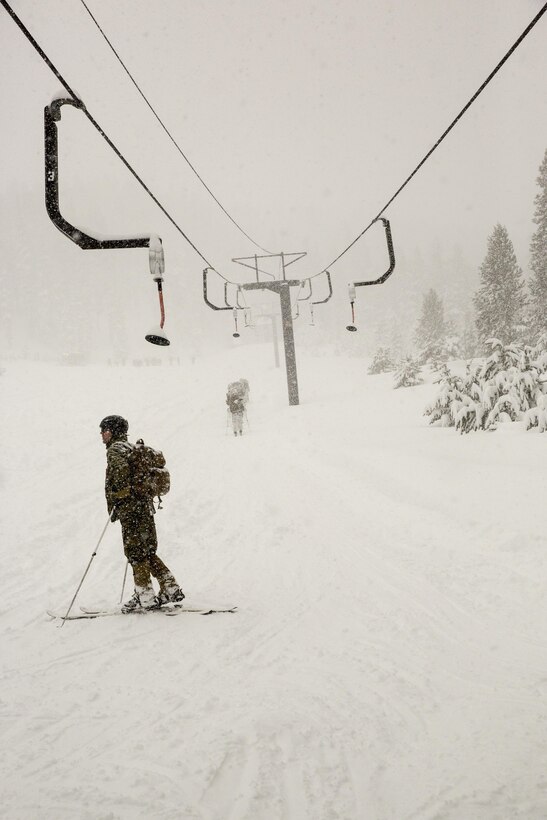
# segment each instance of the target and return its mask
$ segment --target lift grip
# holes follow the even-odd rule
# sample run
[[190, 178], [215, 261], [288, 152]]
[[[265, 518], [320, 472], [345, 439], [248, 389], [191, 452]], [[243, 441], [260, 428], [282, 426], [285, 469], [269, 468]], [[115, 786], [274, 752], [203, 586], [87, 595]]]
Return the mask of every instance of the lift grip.
[[308, 279], [303, 282], [308, 284], [309, 292], [306, 296], [298, 296], [297, 294], [297, 301], [307, 301], [312, 295], [313, 290], [311, 280], [309, 277]]

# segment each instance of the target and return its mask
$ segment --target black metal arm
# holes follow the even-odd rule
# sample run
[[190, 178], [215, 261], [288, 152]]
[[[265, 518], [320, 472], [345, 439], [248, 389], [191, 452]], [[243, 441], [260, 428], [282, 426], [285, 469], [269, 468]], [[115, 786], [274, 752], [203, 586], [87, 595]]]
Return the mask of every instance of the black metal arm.
[[382, 284], [392, 273], [395, 267], [395, 258], [392, 238], [389, 220], [385, 218], [381, 217], [380, 220], [384, 225], [390, 263], [389, 267], [383, 275], [376, 279], [352, 283], [355, 287]]
[[61, 107], [66, 104], [71, 105], [79, 109], [85, 109], [84, 103], [80, 100], [69, 98], [61, 98], [54, 101], [44, 108], [45, 155], [45, 201], [47, 213], [55, 226], [67, 237], [83, 249], [106, 249], [150, 247], [150, 236], [132, 238], [110, 239], [101, 240], [91, 236], [67, 221], [60, 213], [59, 203], [58, 131], [56, 123], [61, 119]]
[[[208, 295], [208, 273], [211, 268], [205, 268], [203, 271], [203, 295], [205, 303], [213, 310], [233, 310], [233, 306], [228, 305], [224, 307], [216, 305], [209, 300]], [[228, 282], [225, 282], [224, 289], [225, 287], [225, 302], [226, 300], [227, 292], [227, 288]]]
[[317, 304], [321, 304], [326, 302], [329, 301], [332, 296], [333, 293], [330, 273], [329, 271], [325, 271], [327, 278], [329, 289], [329, 294], [324, 299], [320, 300], [312, 301], [312, 304], [316, 305]]

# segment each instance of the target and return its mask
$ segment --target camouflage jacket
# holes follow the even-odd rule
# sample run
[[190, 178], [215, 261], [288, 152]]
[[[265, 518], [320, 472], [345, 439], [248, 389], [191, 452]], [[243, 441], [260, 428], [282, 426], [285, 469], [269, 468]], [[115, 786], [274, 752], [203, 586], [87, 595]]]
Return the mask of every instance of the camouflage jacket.
[[131, 497], [131, 476], [128, 456], [132, 449], [132, 445], [128, 443], [126, 436], [113, 439], [107, 444], [107, 463], [105, 481], [105, 494], [109, 513], [111, 513], [113, 507], [120, 502], [128, 501]]

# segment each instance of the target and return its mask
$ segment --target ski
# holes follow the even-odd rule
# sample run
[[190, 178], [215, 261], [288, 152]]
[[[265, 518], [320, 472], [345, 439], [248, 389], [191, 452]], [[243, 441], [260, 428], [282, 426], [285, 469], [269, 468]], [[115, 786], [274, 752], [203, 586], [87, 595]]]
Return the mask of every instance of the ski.
[[233, 605], [220, 607], [199, 607], [186, 605], [182, 602], [178, 603], [164, 604], [157, 609], [147, 610], [137, 609], [132, 612], [126, 613], [122, 613], [119, 608], [114, 608], [110, 610], [93, 609], [88, 607], [80, 607], [83, 614], [90, 615], [129, 614], [135, 614], [142, 615], [150, 613], [159, 612], [166, 615], [176, 615], [184, 613], [189, 613], [205, 615], [225, 613], [234, 613], [238, 607]]
[[196, 608], [173, 605], [163, 605], [160, 609], [166, 616], [174, 616], [185, 613], [191, 613], [205, 615], [229, 613], [236, 613], [238, 606], [232, 606], [220, 608]]
[[123, 613], [119, 607], [108, 609], [94, 609], [81, 607], [81, 611], [69, 614], [67, 618], [64, 613], [47, 610], [47, 614], [52, 618], [65, 620], [92, 619], [102, 617], [106, 617], [118, 615], [137, 615], [141, 616], [153, 613], [159, 613], [169, 616], [175, 616], [184, 613], [206, 615], [236, 612], [238, 606], [230, 606], [221, 608], [207, 607], [193, 607], [174, 604], [166, 604], [157, 609], [147, 610], [138, 609], [132, 612], [127, 613]]
[[114, 611], [107, 613], [95, 613], [95, 614], [79, 612], [77, 613], [72, 613], [67, 616], [63, 613], [50, 610], [46, 610], [47, 615], [54, 619], [66, 620], [70, 620], [91, 619], [100, 617], [108, 614], [113, 615], [117, 614], [121, 614], [121, 612], [114, 612]]

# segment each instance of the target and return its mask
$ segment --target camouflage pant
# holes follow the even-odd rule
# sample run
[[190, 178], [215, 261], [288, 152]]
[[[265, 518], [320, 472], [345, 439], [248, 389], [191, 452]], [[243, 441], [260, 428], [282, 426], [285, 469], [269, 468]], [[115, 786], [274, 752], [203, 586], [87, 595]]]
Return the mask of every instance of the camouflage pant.
[[157, 579], [161, 591], [178, 586], [177, 582], [169, 569], [157, 555], [157, 537], [154, 517], [148, 504], [143, 503], [121, 505], [118, 509], [125, 555], [132, 566], [135, 586], [141, 589], [149, 588], [151, 584], [151, 576]]

